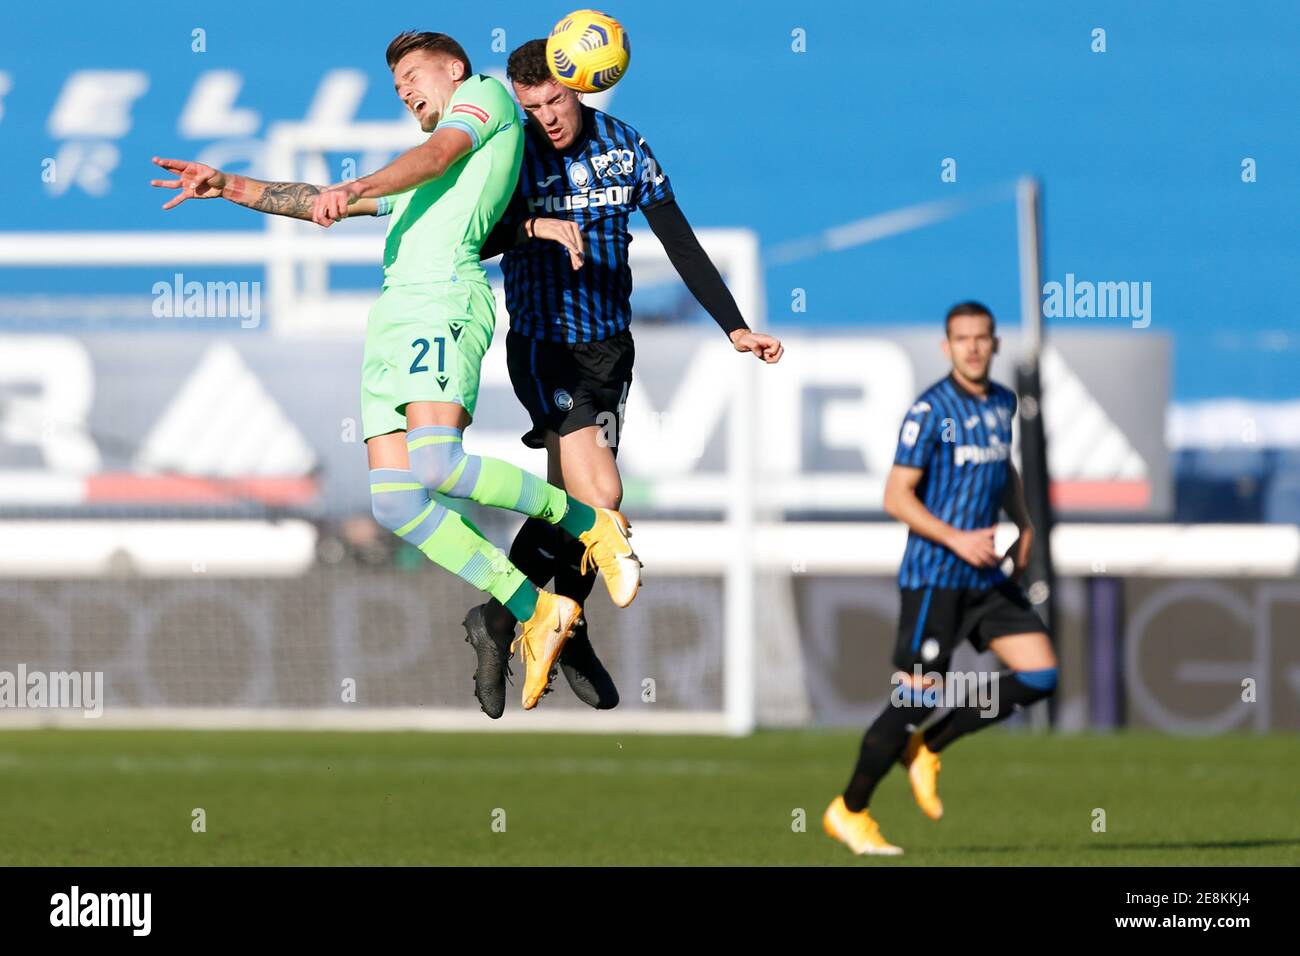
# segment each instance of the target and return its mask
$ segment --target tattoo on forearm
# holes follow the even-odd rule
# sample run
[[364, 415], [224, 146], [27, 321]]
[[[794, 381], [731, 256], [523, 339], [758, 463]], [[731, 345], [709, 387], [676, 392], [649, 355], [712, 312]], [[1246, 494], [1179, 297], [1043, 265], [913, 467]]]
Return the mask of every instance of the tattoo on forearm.
[[321, 192], [320, 187], [311, 184], [274, 182], [266, 183], [260, 197], [252, 203], [250, 207], [269, 213], [310, 219], [314, 197]]

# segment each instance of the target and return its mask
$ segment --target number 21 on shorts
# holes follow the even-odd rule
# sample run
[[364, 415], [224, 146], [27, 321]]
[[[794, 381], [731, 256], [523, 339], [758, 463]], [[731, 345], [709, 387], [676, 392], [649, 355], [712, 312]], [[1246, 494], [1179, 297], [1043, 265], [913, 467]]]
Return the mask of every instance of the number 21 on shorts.
[[[409, 370], [411, 374], [429, 371], [429, 366], [424, 361], [430, 349], [430, 340], [423, 338], [418, 338], [411, 343], [411, 347], [417, 351]], [[437, 337], [432, 340], [437, 349], [437, 370], [439, 374], [445, 372], [445, 337]]]

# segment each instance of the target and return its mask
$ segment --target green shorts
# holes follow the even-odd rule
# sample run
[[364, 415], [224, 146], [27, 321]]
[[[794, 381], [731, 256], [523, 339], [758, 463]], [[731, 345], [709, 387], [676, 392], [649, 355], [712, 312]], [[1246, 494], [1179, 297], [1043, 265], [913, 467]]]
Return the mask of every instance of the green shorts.
[[461, 405], [472, 418], [478, 394], [481, 362], [490, 344], [495, 326], [495, 299], [488, 282], [463, 281], [387, 287], [369, 312], [364, 351], [361, 398], [364, 439], [406, 429], [405, 405], [419, 401], [449, 402]]

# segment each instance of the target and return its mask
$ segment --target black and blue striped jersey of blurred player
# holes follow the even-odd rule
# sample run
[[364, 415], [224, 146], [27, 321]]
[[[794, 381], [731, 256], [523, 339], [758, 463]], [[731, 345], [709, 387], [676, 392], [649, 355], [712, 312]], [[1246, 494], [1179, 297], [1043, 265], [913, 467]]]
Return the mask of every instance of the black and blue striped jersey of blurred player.
[[[532, 40], [513, 51], [506, 72], [527, 118], [523, 164], [515, 197], [484, 252], [500, 248], [510, 329], [507, 338], [507, 360], [514, 391], [532, 419], [523, 443], [548, 451], [548, 480], [594, 504], [612, 507], [622, 499], [622, 483], [615, 463], [635, 355], [630, 327], [632, 278], [628, 264], [629, 216], [640, 209], [690, 291], [729, 337], [735, 349], [774, 364], [783, 352], [778, 339], [749, 330], [734, 300], [678, 206], [671, 186], [645, 139], [627, 123], [583, 104], [579, 95], [554, 81], [546, 65], [545, 40]], [[556, 591], [581, 603], [589, 595], [594, 580], [574, 539], [541, 521], [525, 521], [510, 550], [511, 560], [537, 583], [555, 579]], [[473, 608], [466, 619], [467, 638], [477, 653], [476, 692], [488, 716], [499, 717], [504, 701], [504, 653], [515, 623], [497, 601]], [[559, 665], [578, 698], [603, 710], [617, 705], [618, 693], [581, 624], [560, 654]], [[533, 241], [537, 222], [551, 218], [566, 220], [585, 251], [577, 256], [553, 242]]]
[[[884, 509], [910, 529], [899, 575], [901, 609], [893, 664], [896, 669], [890, 701], [864, 734], [856, 767], [845, 791], [830, 804], [823, 818], [826, 832], [858, 853], [893, 855], [903, 852], [885, 840], [866, 807], [878, 782], [897, 761], [907, 769], [915, 800], [926, 815], [937, 821], [944, 811], [936, 791], [940, 752], [959, 737], [1003, 720], [1017, 709], [1049, 696], [1057, 686], [1056, 658], [1045, 627], [1016, 582], [1029, 558], [1033, 537], [1019, 474], [1010, 458], [1016, 401], [1014, 393], [988, 378], [998, 342], [992, 312], [976, 301], [955, 305], [946, 317], [943, 350], [953, 366], [949, 375], [922, 392], [905, 417], [885, 493]], [[981, 675], [988, 695], [980, 700], [962, 700], [927, 724], [938, 709], [953, 650], [965, 639], [979, 651], [992, 650], [1009, 670], [997, 676]], [[1021, 531], [1004, 557], [995, 552], [994, 531], [1003, 508]], [[1009, 560], [1011, 573], [1001, 570]]]

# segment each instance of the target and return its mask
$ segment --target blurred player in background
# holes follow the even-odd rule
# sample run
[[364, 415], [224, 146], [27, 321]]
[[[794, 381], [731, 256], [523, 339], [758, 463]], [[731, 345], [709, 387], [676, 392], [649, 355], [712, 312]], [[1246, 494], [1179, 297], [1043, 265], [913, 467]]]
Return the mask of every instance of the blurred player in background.
[[[523, 443], [548, 451], [548, 481], [599, 508], [618, 509], [623, 490], [616, 460], [635, 353], [630, 329], [632, 277], [627, 261], [630, 214], [639, 208], [685, 284], [738, 350], [771, 364], [779, 360], [784, 348], [776, 338], [749, 330], [731, 294], [677, 204], [670, 185], [645, 140], [630, 125], [581, 103], [580, 95], [556, 81], [547, 67], [545, 39], [526, 42], [509, 56], [507, 75], [527, 116], [523, 165], [515, 197], [498, 230], [506, 246], [502, 263], [510, 328], [506, 341], [509, 372], [516, 394], [533, 421]], [[511, 559], [541, 588], [554, 577], [556, 592], [582, 603], [595, 583], [582, 546], [565, 528], [534, 518], [525, 522], [511, 546]], [[502, 715], [508, 652], [516, 620], [496, 598], [471, 610], [466, 618], [467, 638], [477, 653], [476, 694], [490, 718]], [[576, 695], [591, 707], [605, 710], [618, 704], [617, 688], [593, 649], [583, 620], [560, 654], [559, 664]], [[532, 241], [540, 215], [571, 219], [574, 237], [585, 243], [585, 265], [555, 244]]]
[[[1010, 460], [1016, 394], [988, 378], [997, 343], [993, 313], [978, 302], [960, 302], [946, 316], [943, 350], [952, 365], [951, 374], [922, 393], [906, 415], [885, 493], [884, 510], [910, 528], [900, 573], [901, 609], [895, 655], [895, 694], [864, 735], [856, 768], [843, 794], [835, 798], [824, 815], [824, 830], [859, 854], [899, 855], [903, 850], [886, 842], [867, 808], [874, 788], [897, 760], [907, 768], [914, 797], [926, 816], [938, 821], [944, 810], [937, 794], [939, 752], [963, 735], [991, 725], [1054, 692], [1057, 680], [1056, 657], [1044, 626], [1016, 582], [1029, 559], [1033, 537], [1019, 474]], [[996, 680], [994, 706], [958, 705], [923, 730], [955, 647], [966, 639], [979, 651], [992, 650], [1011, 671]], [[993, 545], [999, 509], [1004, 508], [1021, 533], [1001, 560]], [[1008, 558], [1012, 564], [1010, 579], [1000, 568]]]
[[521, 640], [526, 667], [523, 705], [531, 709], [543, 693], [556, 658], [582, 616], [580, 602], [539, 589], [467, 520], [441, 502], [441, 495], [520, 512], [547, 526], [559, 525], [583, 544], [582, 562], [600, 568], [616, 605], [627, 606], [639, 587], [640, 565], [628, 542], [626, 522], [614, 509], [595, 508], [505, 461], [464, 453], [461, 440], [476, 407], [481, 361], [495, 329], [494, 298], [480, 262], [482, 244], [507, 207], [518, 180], [523, 138], [516, 106], [499, 80], [473, 72], [462, 46], [443, 33], [401, 33], [386, 52], [397, 94], [430, 138], [370, 176], [327, 189], [304, 183], [266, 183], [177, 160], [154, 160], [179, 176], [153, 184], [182, 191], [163, 207], [171, 208], [188, 198], [224, 198], [260, 211], [309, 219], [324, 227], [352, 215], [391, 215], [384, 256], [384, 288], [368, 319], [363, 367], [362, 415], [369, 460], [373, 512], [379, 523], [421, 550], [430, 559], [496, 598], [511, 620], [524, 622]]

